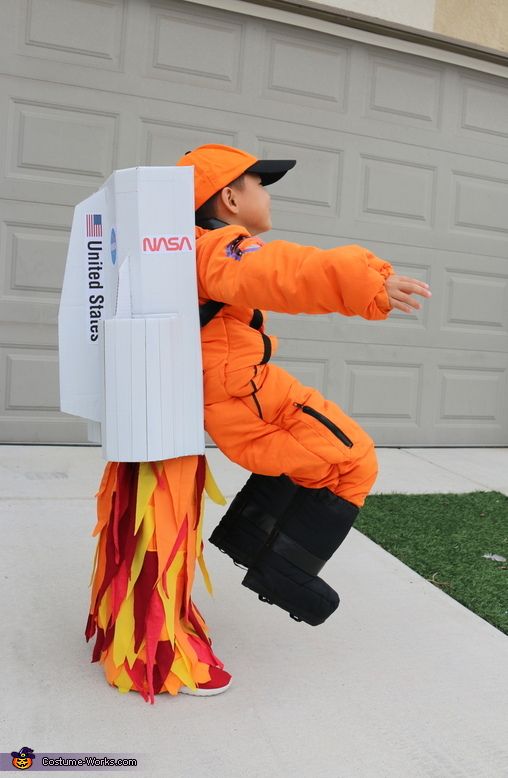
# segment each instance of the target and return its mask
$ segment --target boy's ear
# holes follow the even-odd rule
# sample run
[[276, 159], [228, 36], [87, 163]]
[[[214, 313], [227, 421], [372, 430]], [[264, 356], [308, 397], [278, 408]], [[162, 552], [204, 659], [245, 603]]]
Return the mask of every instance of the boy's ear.
[[220, 198], [222, 203], [230, 213], [235, 214], [238, 212], [238, 206], [234, 190], [229, 186], [223, 188], [220, 193]]

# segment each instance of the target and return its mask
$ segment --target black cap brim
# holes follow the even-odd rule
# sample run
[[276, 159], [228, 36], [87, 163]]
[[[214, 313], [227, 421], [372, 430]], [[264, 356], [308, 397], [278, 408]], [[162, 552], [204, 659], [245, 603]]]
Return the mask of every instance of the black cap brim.
[[259, 160], [247, 169], [244, 173], [252, 173], [260, 176], [262, 185], [266, 186], [274, 183], [282, 178], [288, 170], [292, 169], [296, 164], [296, 160]]

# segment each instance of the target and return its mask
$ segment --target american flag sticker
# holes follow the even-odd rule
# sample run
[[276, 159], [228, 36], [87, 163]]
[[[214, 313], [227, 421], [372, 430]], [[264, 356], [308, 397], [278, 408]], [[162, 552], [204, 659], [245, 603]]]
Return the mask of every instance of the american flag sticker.
[[86, 233], [87, 237], [102, 237], [102, 214], [86, 214]]

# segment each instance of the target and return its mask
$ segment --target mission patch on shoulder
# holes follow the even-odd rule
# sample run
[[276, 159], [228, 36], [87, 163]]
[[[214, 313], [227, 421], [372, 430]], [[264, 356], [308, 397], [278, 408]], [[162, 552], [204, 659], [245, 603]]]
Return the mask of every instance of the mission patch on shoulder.
[[230, 257], [236, 260], [240, 260], [244, 254], [251, 253], [263, 247], [264, 243], [260, 238], [240, 235], [227, 245], [226, 250], [226, 256]]

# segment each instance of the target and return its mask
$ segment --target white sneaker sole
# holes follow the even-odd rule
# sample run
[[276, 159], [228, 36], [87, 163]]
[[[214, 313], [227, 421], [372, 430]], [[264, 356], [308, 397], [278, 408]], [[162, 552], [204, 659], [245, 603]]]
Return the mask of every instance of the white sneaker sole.
[[226, 691], [231, 685], [232, 680], [231, 678], [227, 685], [219, 688], [208, 689], [202, 688], [204, 689], [193, 689], [186, 686], [182, 686], [179, 691], [179, 693], [186, 694], [194, 696], [212, 696], [220, 694]]

